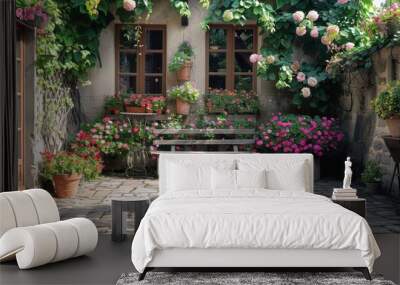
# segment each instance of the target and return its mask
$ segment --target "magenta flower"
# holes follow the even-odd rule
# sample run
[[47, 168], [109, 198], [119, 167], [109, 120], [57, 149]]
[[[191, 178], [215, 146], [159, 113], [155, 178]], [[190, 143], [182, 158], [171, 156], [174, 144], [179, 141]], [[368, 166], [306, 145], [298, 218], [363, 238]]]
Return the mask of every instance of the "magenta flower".
[[24, 10], [21, 8], [17, 8], [16, 11], [16, 17], [20, 19], [23, 19]]

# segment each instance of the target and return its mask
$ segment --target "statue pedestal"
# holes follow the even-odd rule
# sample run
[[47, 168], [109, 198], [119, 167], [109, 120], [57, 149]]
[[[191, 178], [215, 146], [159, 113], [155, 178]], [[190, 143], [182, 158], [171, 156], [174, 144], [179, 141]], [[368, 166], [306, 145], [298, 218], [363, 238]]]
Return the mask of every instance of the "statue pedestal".
[[357, 189], [353, 188], [334, 188], [332, 196], [333, 201], [334, 200], [351, 200], [358, 199], [357, 193]]

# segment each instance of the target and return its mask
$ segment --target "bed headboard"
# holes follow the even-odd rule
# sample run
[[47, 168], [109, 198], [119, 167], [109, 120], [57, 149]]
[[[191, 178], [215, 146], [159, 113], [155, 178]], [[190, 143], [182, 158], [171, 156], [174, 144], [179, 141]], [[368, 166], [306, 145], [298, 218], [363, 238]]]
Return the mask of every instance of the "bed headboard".
[[168, 176], [168, 162], [183, 163], [194, 163], [204, 165], [214, 165], [222, 162], [231, 163], [236, 165], [236, 161], [241, 159], [246, 160], [252, 160], [256, 161], [260, 160], [275, 161], [299, 162], [304, 162], [306, 169], [307, 176], [306, 179], [306, 191], [312, 193], [314, 181], [313, 172], [313, 154], [271, 154], [249, 153], [217, 153], [213, 152], [195, 153], [176, 152], [172, 153], [161, 153], [158, 162], [159, 186], [160, 194], [166, 192], [166, 188]]

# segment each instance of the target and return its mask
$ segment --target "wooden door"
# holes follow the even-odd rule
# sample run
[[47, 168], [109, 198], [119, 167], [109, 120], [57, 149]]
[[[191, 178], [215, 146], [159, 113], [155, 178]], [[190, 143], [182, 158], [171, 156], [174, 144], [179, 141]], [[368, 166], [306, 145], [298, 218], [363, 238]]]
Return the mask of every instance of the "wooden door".
[[25, 66], [24, 49], [25, 45], [24, 40], [24, 33], [22, 29], [17, 29], [16, 55], [16, 79], [17, 101], [17, 108], [18, 130], [18, 189], [21, 190], [25, 189], [24, 168], [25, 163], [24, 158], [24, 144], [25, 140], [24, 135], [24, 100], [25, 90], [24, 86], [25, 78]]

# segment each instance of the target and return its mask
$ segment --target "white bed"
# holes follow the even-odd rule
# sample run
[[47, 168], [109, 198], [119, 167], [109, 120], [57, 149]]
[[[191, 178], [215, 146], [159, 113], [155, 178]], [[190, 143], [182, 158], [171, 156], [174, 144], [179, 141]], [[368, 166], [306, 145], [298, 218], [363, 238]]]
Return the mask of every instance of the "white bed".
[[[313, 194], [313, 156], [306, 154], [287, 155], [273, 154], [178, 154], [161, 154], [159, 161], [159, 177], [160, 197], [154, 201], [144, 217], [134, 238], [132, 246], [132, 262], [143, 278], [148, 268], [161, 267], [351, 267], [364, 269], [363, 272], [368, 278], [375, 259], [380, 256], [380, 252], [367, 222], [361, 217], [332, 202], [328, 198]], [[259, 185], [265, 176], [266, 186]]]

